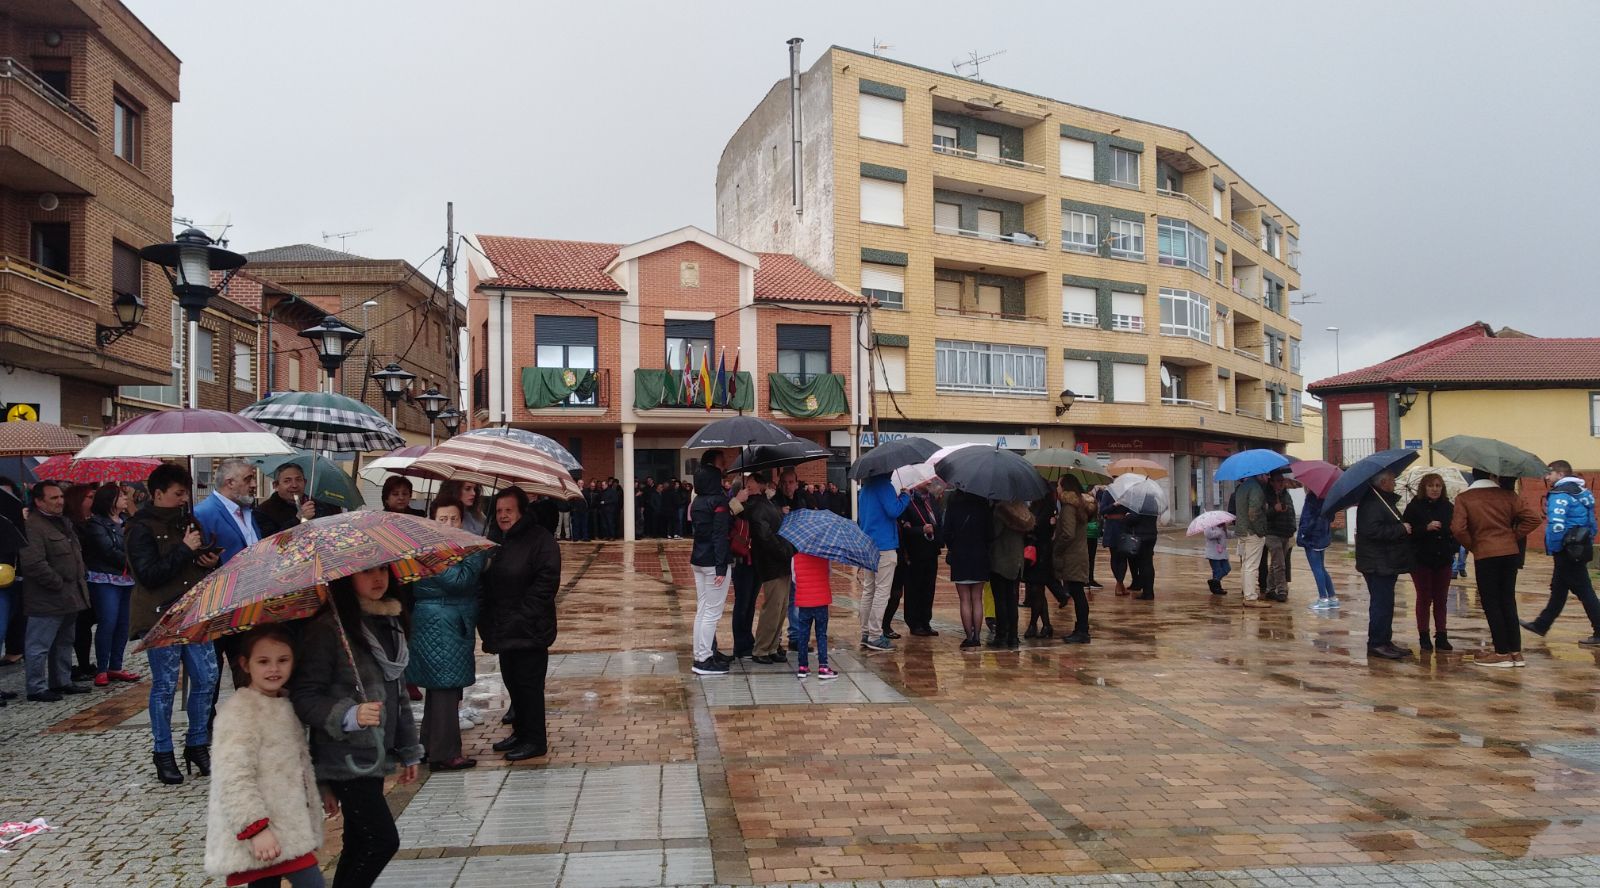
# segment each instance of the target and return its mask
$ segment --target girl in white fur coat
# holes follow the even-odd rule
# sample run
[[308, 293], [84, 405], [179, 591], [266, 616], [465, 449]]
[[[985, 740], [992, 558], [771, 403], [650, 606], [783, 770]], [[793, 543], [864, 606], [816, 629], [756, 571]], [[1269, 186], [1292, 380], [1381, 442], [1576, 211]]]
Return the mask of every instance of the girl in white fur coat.
[[293, 668], [293, 649], [288, 635], [281, 627], [267, 626], [244, 635], [238, 648], [240, 666], [250, 683], [218, 706], [213, 731], [213, 769], [209, 797], [205, 867], [209, 874], [226, 878], [226, 884], [275, 888], [286, 878], [291, 888], [322, 888], [324, 882], [315, 854], [323, 839], [323, 804], [314, 777], [303, 726], [283, 690]]

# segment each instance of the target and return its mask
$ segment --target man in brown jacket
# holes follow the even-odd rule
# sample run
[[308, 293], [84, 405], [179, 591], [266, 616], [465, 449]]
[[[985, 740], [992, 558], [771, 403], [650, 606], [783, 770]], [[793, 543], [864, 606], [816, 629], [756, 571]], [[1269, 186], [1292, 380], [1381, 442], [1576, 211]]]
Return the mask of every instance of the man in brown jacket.
[[31, 497], [32, 509], [26, 521], [27, 544], [20, 554], [20, 570], [29, 583], [24, 603], [27, 616], [25, 663], [27, 700], [38, 702], [58, 702], [64, 694], [88, 693], [88, 689], [71, 683], [71, 662], [77, 614], [89, 607], [85, 565], [79, 538], [70, 520], [64, 515], [64, 492], [58, 484], [46, 481], [34, 486]]
[[1512, 491], [1502, 487], [1496, 477], [1475, 468], [1472, 473], [1473, 483], [1456, 498], [1450, 529], [1453, 537], [1473, 553], [1480, 601], [1490, 628], [1494, 651], [1478, 653], [1474, 659], [1476, 665], [1501, 668], [1526, 666], [1521, 651], [1520, 630], [1516, 611], [1515, 585], [1522, 558], [1522, 540], [1541, 523], [1542, 518]]

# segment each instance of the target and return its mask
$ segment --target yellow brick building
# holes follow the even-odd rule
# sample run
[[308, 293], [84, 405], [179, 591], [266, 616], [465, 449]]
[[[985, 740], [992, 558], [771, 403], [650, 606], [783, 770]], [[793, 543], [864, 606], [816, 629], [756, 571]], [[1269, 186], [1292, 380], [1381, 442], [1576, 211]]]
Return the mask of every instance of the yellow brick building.
[[[1164, 461], [1173, 468], [1174, 519], [1182, 519], [1221, 498], [1212, 473], [1219, 459], [1243, 447], [1281, 447], [1300, 440], [1299, 324], [1287, 315], [1291, 291], [1298, 290], [1298, 223], [1186, 132], [832, 46], [803, 74], [776, 84], [729, 140], [718, 165], [718, 234], [756, 249], [792, 252], [823, 273], [874, 298], [873, 404], [884, 435], [917, 433], [943, 440], [1005, 440], [1013, 448], [1073, 446], [1106, 456], [1140, 455]], [[791, 104], [798, 106], [800, 126], [791, 128]]]

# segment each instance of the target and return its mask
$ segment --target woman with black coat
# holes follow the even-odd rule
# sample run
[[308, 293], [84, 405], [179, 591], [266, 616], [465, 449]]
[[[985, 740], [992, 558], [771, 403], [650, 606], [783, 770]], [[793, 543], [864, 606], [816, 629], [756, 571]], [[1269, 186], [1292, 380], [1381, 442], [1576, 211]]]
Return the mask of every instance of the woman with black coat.
[[113, 680], [127, 682], [137, 681], [139, 676], [124, 670], [124, 655], [129, 635], [131, 594], [135, 583], [129, 569], [122, 515], [128, 506], [126, 493], [117, 484], [106, 484], [94, 492], [89, 519], [79, 527], [85, 560], [87, 583], [97, 629], [94, 640], [96, 686], [105, 687]]
[[1357, 570], [1362, 573], [1369, 591], [1368, 654], [1387, 659], [1400, 659], [1412, 654], [1410, 649], [1393, 643], [1392, 624], [1396, 584], [1399, 575], [1410, 572], [1414, 565], [1414, 552], [1411, 540], [1413, 528], [1404, 522], [1398, 509], [1398, 495], [1394, 493], [1394, 473], [1384, 472], [1376, 477], [1358, 505], [1356, 543]]
[[499, 655], [502, 674], [515, 715], [512, 735], [493, 745], [494, 751], [504, 753], [508, 762], [546, 756], [545, 682], [548, 665], [548, 651], [557, 636], [556, 598], [561, 578], [561, 551], [552, 534], [533, 515], [526, 492], [514, 487], [501, 491], [494, 499], [494, 525], [487, 537], [500, 545], [483, 571], [478, 626], [485, 652]]
[[991, 505], [987, 499], [959, 491], [952, 491], [946, 504], [943, 531], [951, 579], [956, 587], [964, 636], [961, 649], [974, 649], [978, 647], [983, 618], [983, 587], [990, 577]]
[[[1446, 493], [1443, 477], [1437, 473], [1428, 473], [1418, 482], [1418, 493], [1407, 506], [1401, 520], [1410, 527], [1415, 564], [1411, 573], [1417, 596], [1415, 612], [1422, 650], [1452, 650], [1446, 627], [1446, 600], [1452, 576], [1457, 544], [1450, 529], [1454, 508]], [[1430, 642], [1429, 625], [1430, 611], [1435, 634]]]
[[1065, 607], [1068, 601], [1063, 585], [1057, 578], [1053, 560], [1054, 540], [1058, 510], [1058, 502], [1052, 491], [1050, 496], [1034, 501], [1030, 507], [1035, 520], [1034, 529], [1027, 535], [1027, 545], [1032, 546], [1036, 554], [1035, 560], [1026, 567], [1024, 575], [1025, 589], [1025, 603], [1030, 611], [1030, 622], [1023, 638], [1050, 638], [1054, 635], [1049, 613], [1049, 605], [1045, 595], [1047, 589], [1055, 599], [1058, 607]]
[[1154, 549], [1158, 536], [1158, 521], [1156, 516], [1140, 514], [1118, 507], [1123, 512], [1122, 523], [1122, 534], [1136, 538], [1139, 542], [1138, 553], [1127, 557], [1130, 576], [1128, 589], [1130, 593], [1138, 593], [1134, 597], [1138, 600], [1153, 600], [1155, 575], [1153, 560]]

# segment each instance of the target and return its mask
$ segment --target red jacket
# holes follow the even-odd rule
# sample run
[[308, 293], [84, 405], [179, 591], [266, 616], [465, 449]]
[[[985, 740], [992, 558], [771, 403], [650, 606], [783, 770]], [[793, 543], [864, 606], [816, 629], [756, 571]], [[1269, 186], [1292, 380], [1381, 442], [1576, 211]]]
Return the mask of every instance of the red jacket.
[[795, 607], [831, 606], [832, 598], [830, 579], [830, 562], [825, 559], [805, 554], [796, 554], [792, 560], [795, 595]]

